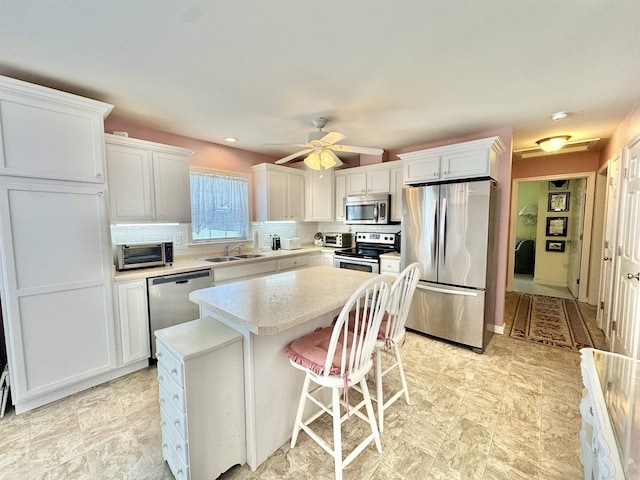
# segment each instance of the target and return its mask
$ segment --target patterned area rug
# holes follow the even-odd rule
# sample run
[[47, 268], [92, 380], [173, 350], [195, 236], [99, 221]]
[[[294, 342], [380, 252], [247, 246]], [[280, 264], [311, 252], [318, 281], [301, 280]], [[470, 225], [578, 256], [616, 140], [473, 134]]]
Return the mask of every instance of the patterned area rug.
[[546, 296], [521, 293], [517, 305], [511, 329], [510, 336], [518, 339], [568, 350], [576, 351], [584, 347], [594, 347], [594, 343], [576, 301]]

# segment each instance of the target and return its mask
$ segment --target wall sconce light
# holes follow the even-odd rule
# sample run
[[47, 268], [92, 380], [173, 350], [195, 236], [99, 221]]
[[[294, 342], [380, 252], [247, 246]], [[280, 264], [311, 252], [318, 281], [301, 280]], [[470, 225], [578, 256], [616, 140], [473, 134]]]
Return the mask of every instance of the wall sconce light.
[[536, 225], [537, 221], [538, 208], [534, 205], [528, 204], [519, 211], [518, 215], [525, 217], [523, 222], [527, 225]]
[[562, 148], [572, 136], [564, 135], [562, 136], [557, 136], [545, 138], [537, 141], [536, 142], [540, 147], [543, 150], [547, 152], [553, 152], [558, 150]]

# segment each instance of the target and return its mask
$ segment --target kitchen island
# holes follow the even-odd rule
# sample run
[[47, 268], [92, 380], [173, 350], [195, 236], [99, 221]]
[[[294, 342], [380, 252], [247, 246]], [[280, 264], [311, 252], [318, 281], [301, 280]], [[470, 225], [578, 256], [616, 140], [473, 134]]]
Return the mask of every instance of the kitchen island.
[[245, 385], [245, 419], [247, 454], [247, 463], [254, 470], [290, 438], [304, 376], [303, 372], [292, 367], [284, 353], [284, 348], [293, 340], [313, 331], [318, 327], [329, 325], [356, 289], [375, 274], [329, 267], [311, 267], [194, 291], [188, 297], [200, 306], [201, 316], [210, 316], [240, 333], [243, 337], [244, 381]]

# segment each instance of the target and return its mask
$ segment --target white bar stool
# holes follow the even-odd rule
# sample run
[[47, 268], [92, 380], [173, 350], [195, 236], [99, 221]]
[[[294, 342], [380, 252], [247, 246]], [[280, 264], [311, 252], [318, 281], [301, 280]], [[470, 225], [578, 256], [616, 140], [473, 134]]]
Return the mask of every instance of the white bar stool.
[[[405, 326], [412, 299], [419, 279], [420, 272], [419, 263], [412, 263], [402, 271], [393, 283], [389, 302], [388, 312], [383, 321], [375, 348], [376, 402], [377, 403], [379, 431], [383, 433], [384, 421], [384, 411], [404, 394], [406, 403], [410, 405], [410, 399], [399, 348], [404, 340], [406, 332]], [[383, 392], [383, 377], [397, 368], [402, 386], [385, 402]], [[382, 355], [390, 352], [392, 350], [395, 362], [382, 372]]]
[[[382, 451], [378, 429], [371, 398], [367, 386], [365, 377], [373, 365], [373, 352], [389, 296], [391, 284], [384, 276], [378, 276], [363, 283], [350, 298], [337, 318], [333, 327], [326, 327], [294, 341], [284, 350], [293, 366], [305, 372], [305, 377], [291, 439], [291, 448], [295, 447], [299, 431], [303, 430], [326, 451], [334, 457], [336, 480], [342, 480], [342, 470], [374, 440], [378, 453]], [[342, 450], [341, 424], [348, 419], [357, 417], [365, 421], [370, 427], [371, 433], [343, 459]], [[333, 417], [333, 449], [328, 445], [309, 425], [325, 413]], [[358, 384], [364, 399], [354, 407], [348, 403], [348, 392], [351, 387]], [[302, 419], [307, 399], [320, 408], [308, 418]], [[325, 388], [331, 389], [331, 405], [326, 405], [316, 394]], [[366, 407], [367, 416], [360, 412], [362, 406]], [[318, 386], [310, 390], [311, 381]], [[341, 414], [341, 406], [347, 411]], [[342, 390], [344, 400], [340, 400]]]

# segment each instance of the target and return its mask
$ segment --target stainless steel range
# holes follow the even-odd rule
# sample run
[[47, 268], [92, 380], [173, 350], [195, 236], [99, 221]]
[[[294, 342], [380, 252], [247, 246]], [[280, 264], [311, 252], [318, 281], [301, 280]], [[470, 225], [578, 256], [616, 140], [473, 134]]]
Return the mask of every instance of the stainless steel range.
[[355, 235], [355, 247], [347, 249], [336, 251], [334, 255], [334, 267], [356, 270], [373, 273], [380, 273], [379, 258], [381, 254], [393, 252], [398, 250], [397, 239], [396, 234], [392, 233], [368, 232], [357, 232]]

